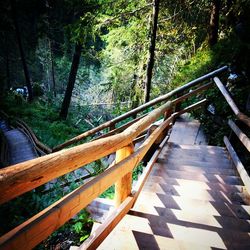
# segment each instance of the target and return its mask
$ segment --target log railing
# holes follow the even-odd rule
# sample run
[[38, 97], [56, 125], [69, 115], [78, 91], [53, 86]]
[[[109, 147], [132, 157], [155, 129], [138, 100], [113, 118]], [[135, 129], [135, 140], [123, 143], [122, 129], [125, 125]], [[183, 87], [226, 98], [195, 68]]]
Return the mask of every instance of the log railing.
[[[232, 160], [234, 163], [241, 178], [243, 182], [248, 196], [250, 196], [250, 179], [248, 174], [242, 163], [232, 145], [229, 140], [227, 136], [224, 136], [224, 142]], [[231, 120], [230, 121], [229, 119], [228, 124], [237, 137], [242, 144], [246, 148], [249, 153], [250, 151], [250, 140], [245, 133], [243, 133], [237, 125]]]
[[40, 141], [36, 136], [32, 130], [26, 123], [19, 119], [11, 119], [5, 112], [1, 111], [0, 110], [0, 114], [4, 119], [7, 122], [11, 125], [11, 128], [16, 127], [14, 128], [18, 128], [21, 131], [28, 137], [32, 144], [33, 144], [34, 148], [39, 156], [51, 153], [52, 151], [52, 149], [51, 149]]
[[[250, 179], [248, 174], [237, 154], [229, 140], [227, 136], [224, 136], [224, 142], [232, 160], [237, 169], [238, 172], [245, 186], [246, 192], [246, 194], [249, 198], [250, 194]], [[249, 127], [250, 127], [250, 118], [239, 110], [239, 109], [226, 88], [222, 83], [218, 77], [214, 77], [213, 79], [216, 85], [222, 94], [228, 104], [232, 110], [238, 120], [244, 123]], [[250, 141], [246, 134], [242, 132], [238, 126], [231, 120], [228, 120], [228, 125], [238, 138], [240, 142], [244, 145], [246, 149], [250, 152]]]
[[16, 119], [14, 122], [17, 127], [21, 130], [22, 130], [22, 132], [26, 134], [32, 143], [33, 143], [34, 147], [40, 156], [43, 155], [51, 153], [52, 151], [51, 149], [40, 141], [38, 139], [34, 133], [33, 132], [31, 128], [24, 122], [19, 119]]
[[235, 115], [236, 115], [236, 117], [250, 127], [250, 118], [241, 112], [227, 90], [218, 77], [214, 77], [214, 79], [213, 79], [216, 85], [224, 97], [230, 107]]
[[[119, 210], [121, 204], [126, 201], [128, 196], [131, 192], [130, 186], [125, 191], [121, 188], [121, 181], [125, 186], [125, 183], [129, 184], [128, 178], [132, 171], [139, 163], [157, 138], [167, 128], [174, 118], [182, 113], [199, 107], [205, 103], [205, 99], [177, 113], [173, 114], [160, 125], [145, 141], [137, 151], [133, 152], [131, 145], [132, 141], [138, 134], [152, 123], [168, 109], [172, 107], [170, 101], [152, 112], [146, 117], [134, 124], [119, 135], [112, 136], [69, 149], [51, 154], [46, 156], [10, 167], [1, 172], [1, 189], [4, 194], [9, 193], [0, 198], [2, 203], [20, 194], [33, 188], [29, 187], [33, 179], [35, 183], [34, 172], [46, 170], [40, 176], [40, 181], [44, 175], [50, 175], [51, 179], [57, 176], [54, 171], [52, 177], [50, 170], [52, 170], [51, 163], [55, 168], [55, 163], [59, 164], [59, 160], [66, 153], [66, 157], [63, 164], [59, 166], [64, 169], [67, 162], [70, 165], [78, 165], [78, 160], [82, 161], [82, 158], [89, 158], [84, 162], [89, 162], [115, 151], [117, 151], [117, 160], [120, 161], [95, 178], [78, 188], [55, 203], [0, 238], [0, 249], [20, 249], [20, 245], [24, 249], [30, 249], [47, 237], [54, 231], [61, 226], [113, 184], [116, 183], [117, 187], [116, 191], [123, 194], [116, 194], [118, 197], [116, 204]], [[131, 200], [130, 205], [135, 201], [134, 196]], [[66, 170], [72, 170], [69, 166]], [[83, 162], [79, 165], [86, 165]], [[37, 166], [42, 167], [37, 170]], [[73, 150], [77, 150], [73, 154]], [[44, 181], [42, 180], [39, 185]]]
[[196, 79], [178, 88], [177, 88], [170, 92], [157, 98], [146, 103], [113, 119], [98, 126], [75, 137], [53, 148], [53, 152], [59, 151], [60, 150], [73, 144], [78, 142], [103, 130], [106, 128], [112, 128], [109, 130], [113, 130], [118, 122], [122, 121], [130, 117], [135, 116], [139, 113], [144, 111], [149, 108], [154, 106], [157, 104], [168, 101], [169, 100], [176, 95], [182, 94], [187, 90], [199, 84], [204, 82], [204, 81], [212, 79], [215, 76], [221, 73], [226, 71], [228, 68], [227, 66], [224, 66], [220, 68], [203, 76]]
[[[183, 92], [207, 80], [221, 72], [225, 71], [227, 66], [220, 69], [187, 84], [173, 91], [121, 116], [84, 133], [77, 137], [56, 148], [56, 152], [25, 162], [5, 168], [0, 170], [0, 187], [1, 191], [0, 204], [4, 203], [20, 195], [46, 183], [53, 179], [75, 170], [110, 154], [116, 152], [116, 163], [97, 176], [62, 198], [47, 208], [6, 234], [0, 238], [0, 249], [31, 249], [47, 237], [85, 207], [108, 188], [115, 183], [115, 203], [117, 207], [107, 221], [98, 229], [97, 233], [84, 243], [86, 248], [94, 249], [107, 234], [119, 221], [133, 205], [138, 196], [143, 185], [163, 144], [159, 148], [155, 153], [138, 183], [134, 191], [131, 190], [131, 174], [133, 170], [140, 162], [153, 144], [159, 137], [162, 133], [166, 133], [170, 125], [180, 114], [194, 110], [204, 104], [206, 100], [200, 101], [178, 112], [173, 112], [175, 105], [182, 102], [188, 98], [194, 96], [212, 86], [210, 82], [201, 86], [189, 92]], [[164, 104], [147, 114], [144, 114], [122, 126], [113, 130], [101, 137], [89, 142], [63, 150], [58, 149], [68, 146], [108, 127], [113, 126], [118, 122], [138, 113], [160, 102], [165, 102]], [[133, 148], [133, 141], [152, 125], [153, 123], [161, 117], [165, 118], [155, 131], [150, 135], [135, 152]], [[179, 97], [171, 101], [166, 101], [178, 94]], [[249, 146], [249, 142], [244, 138], [244, 143]], [[245, 137], [241, 133], [241, 138]], [[166, 142], [165, 138], [162, 143]]]

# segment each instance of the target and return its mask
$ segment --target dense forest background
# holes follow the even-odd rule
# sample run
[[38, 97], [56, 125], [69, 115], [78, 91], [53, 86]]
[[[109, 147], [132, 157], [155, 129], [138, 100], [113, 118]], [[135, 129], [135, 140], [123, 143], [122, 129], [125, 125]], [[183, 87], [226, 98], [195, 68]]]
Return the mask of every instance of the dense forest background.
[[[82, 1], [78, 0], [70, 1], [53, 1], [47, 0], [35, 1], [21, 0], [3, 1], [1, 8], [1, 38], [0, 61], [1, 93], [5, 93], [11, 89], [27, 86], [29, 93], [29, 102], [40, 95], [45, 103], [56, 107], [62, 119], [66, 119], [68, 115], [68, 108], [85, 110], [89, 109], [89, 105], [101, 108], [132, 108], [137, 106], [150, 98], [155, 97], [202, 74], [223, 64], [232, 64], [248, 78], [249, 72], [249, 31], [249, 18], [247, 14], [249, 9], [249, 1], [218, 0], [188, 1], [145, 1], [116, 1], [96, 0]], [[153, 76], [150, 72], [149, 67], [153, 68]], [[188, 64], [193, 64], [188, 69]]]
[[[249, 83], [250, 71], [250, 15], [250, 0], [202, 0], [198, 1], [186, 0], [143, 0], [137, 1], [123, 0], [7, 0], [0, 3], [0, 109], [12, 116], [23, 119], [35, 132], [43, 143], [53, 147], [75, 136], [149, 100], [166, 93], [172, 89], [224, 65], [230, 66], [231, 79], [228, 80], [228, 87], [241, 111], [250, 114], [250, 87]], [[232, 114], [223, 99], [218, 97], [220, 93], [214, 90], [209, 92], [207, 97], [216, 110], [217, 115], [194, 113], [207, 126], [203, 127], [209, 137], [210, 143], [220, 145], [222, 141], [222, 135], [228, 132], [226, 128], [226, 121]], [[37, 194], [29, 194], [30, 205], [27, 205], [25, 213], [16, 211], [17, 215], [6, 230], [23, 221], [26, 216], [38, 211], [63, 195], [58, 188], [59, 193], [52, 198]], [[89, 233], [85, 226], [91, 222], [84, 211], [73, 224], [75, 231], [82, 235]], [[16, 88], [23, 88], [27, 93], [21, 95], [17, 93]], [[22, 204], [22, 198], [14, 204]], [[2, 209], [8, 211], [9, 206]]]

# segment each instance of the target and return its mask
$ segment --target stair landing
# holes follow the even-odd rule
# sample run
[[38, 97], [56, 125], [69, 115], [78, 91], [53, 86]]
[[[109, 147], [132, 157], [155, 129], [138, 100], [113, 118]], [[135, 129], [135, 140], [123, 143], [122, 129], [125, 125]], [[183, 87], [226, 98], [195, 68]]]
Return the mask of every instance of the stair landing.
[[198, 122], [181, 119], [174, 125], [170, 139], [163, 149], [135, 205], [130, 211], [120, 222], [99, 247], [98, 249], [193, 249], [250, 249], [250, 206], [246, 205], [241, 196], [243, 184], [227, 154], [225, 148], [205, 145], [206, 141]]

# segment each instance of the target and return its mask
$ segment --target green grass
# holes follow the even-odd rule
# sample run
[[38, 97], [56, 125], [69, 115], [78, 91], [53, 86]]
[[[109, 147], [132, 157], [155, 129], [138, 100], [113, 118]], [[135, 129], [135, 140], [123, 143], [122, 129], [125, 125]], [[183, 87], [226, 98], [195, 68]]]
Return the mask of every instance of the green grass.
[[65, 121], [59, 120], [59, 106], [55, 104], [52, 105], [40, 100], [36, 100], [30, 104], [20, 98], [13, 95], [8, 95], [2, 100], [0, 108], [13, 118], [18, 118], [22, 120], [28, 124], [32, 129], [38, 138], [45, 144], [52, 147], [64, 142], [69, 139], [89, 129], [90, 129], [89, 125], [83, 122], [75, 126], [76, 121], [77, 117], [83, 117], [88, 110], [81, 110], [81, 112], [74, 112], [75, 116], [70, 114], [68, 119]]

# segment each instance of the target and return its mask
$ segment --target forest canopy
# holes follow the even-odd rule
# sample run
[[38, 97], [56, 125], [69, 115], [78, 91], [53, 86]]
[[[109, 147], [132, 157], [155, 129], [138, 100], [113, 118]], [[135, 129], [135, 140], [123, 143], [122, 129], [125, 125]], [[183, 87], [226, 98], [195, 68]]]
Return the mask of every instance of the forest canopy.
[[[29, 101], [33, 101], [33, 96], [43, 96], [46, 101], [60, 106], [60, 118], [67, 119], [69, 106], [86, 105], [93, 103], [119, 103], [131, 108], [170, 90], [176, 85], [184, 84], [188, 79], [181, 79], [183, 82], [177, 82], [176, 77], [183, 66], [200, 52], [206, 50], [203, 57], [195, 67], [201, 68], [200, 74], [223, 64], [240, 64], [242, 69], [248, 74], [249, 33], [247, 29], [249, 25], [249, 18], [247, 14], [249, 9], [249, 1], [229, 0], [205, 0], [199, 1], [179, 0], [175, 1], [161, 0], [142, 0], [138, 1], [118, 0], [76, 0], [70, 1], [32, 0], [10, 0], [2, 3], [1, 8], [1, 19], [0, 76], [2, 93], [18, 87], [26, 86], [29, 93]], [[223, 57], [218, 58], [218, 54], [222, 52], [219, 47], [228, 46], [228, 50], [223, 52]]]

